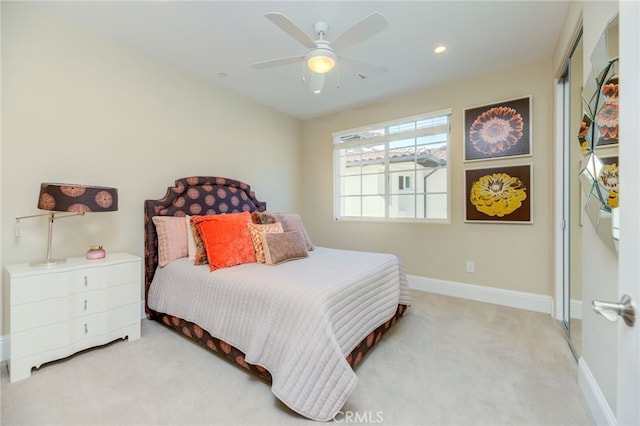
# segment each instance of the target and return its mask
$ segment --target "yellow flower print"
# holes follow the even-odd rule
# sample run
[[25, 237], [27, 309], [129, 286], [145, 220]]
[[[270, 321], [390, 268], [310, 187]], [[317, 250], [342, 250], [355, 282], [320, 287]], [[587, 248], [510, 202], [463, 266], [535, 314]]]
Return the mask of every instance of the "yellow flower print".
[[522, 181], [505, 173], [495, 173], [480, 177], [477, 181], [473, 183], [470, 193], [470, 200], [477, 210], [490, 216], [495, 216], [502, 217], [511, 213], [521, 207], [522, 203], [526, 198], [526, 189]]
[[617, 163], [612, 164], [604, 164], [599, 176], [598, 181], [609, 191], [607, 203], [612, 209], [618, 207], [619, 200], [618, 185], [618, 175], [619, 171]]
[[579, 132], [578, 136], [581, 152], [584, 155], [588, 155], [591, 150], [586, 138], [587, 134], [590, 130], [591, 120], [585, 115], [581, 123]]

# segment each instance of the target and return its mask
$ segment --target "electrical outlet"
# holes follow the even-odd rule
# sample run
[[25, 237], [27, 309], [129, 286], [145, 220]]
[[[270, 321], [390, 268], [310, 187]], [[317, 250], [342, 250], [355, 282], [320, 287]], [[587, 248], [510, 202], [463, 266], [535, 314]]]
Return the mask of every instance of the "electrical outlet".
[[472, 261], [467, 261], [466, 264], [466, 272], [471, 273], [473, 273], [475, 268], [474, 262]]

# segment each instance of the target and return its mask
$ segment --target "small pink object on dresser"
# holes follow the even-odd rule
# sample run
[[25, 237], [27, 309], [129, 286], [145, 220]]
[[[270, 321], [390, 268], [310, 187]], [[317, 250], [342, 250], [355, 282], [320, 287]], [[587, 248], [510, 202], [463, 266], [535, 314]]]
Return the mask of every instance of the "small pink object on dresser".
[[91, 260], [96, 259], [100, 259], [105, 258], [106, 254], [106, 253], [102, 246], [100, 245], [96, 245], [90, 247], [86, 254], [86, 258]]

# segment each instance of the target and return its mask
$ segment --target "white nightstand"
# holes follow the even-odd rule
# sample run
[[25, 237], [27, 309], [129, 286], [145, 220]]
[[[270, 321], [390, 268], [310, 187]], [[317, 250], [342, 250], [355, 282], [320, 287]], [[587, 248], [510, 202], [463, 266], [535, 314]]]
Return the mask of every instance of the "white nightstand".
[[30, 376], [32, 367], [38, 367], [43, 363], [63, 358], [81, 350], [108, 343], [119, 338], [134, 340], [140, 338], [141, 314], [141, 258], [125, 253], [114, 253], [101, 260], [88, 260], [84, 257], [70, 258], [64, 263], [52, 266], [23, 264], [8, 265], [5, 269], [5, 296], [9, 303], [10, 357], [9, 361], [10, 381], [14, 382]]

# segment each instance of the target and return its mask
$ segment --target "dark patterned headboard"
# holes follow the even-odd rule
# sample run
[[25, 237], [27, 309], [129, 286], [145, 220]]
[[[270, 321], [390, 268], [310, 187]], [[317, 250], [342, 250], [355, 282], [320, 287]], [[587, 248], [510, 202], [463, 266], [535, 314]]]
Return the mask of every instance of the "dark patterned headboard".
[[217, 177], [206, 177], [196, 176], [176, 180], [174, 187], [168, 187], [164, 197], [157, 200], [145, 200], [144, 205], [145, 290], [145, 310], [148, 316], [153, 314], [146, 304], [149, 288], [158, 264], [158, 243], [156, 229], [151, 217], [158, 215], [170, 216], [201, 215], [261, 211], [266, 211], [266, 203], [258, 200], [248, 184], [232, 179]]

